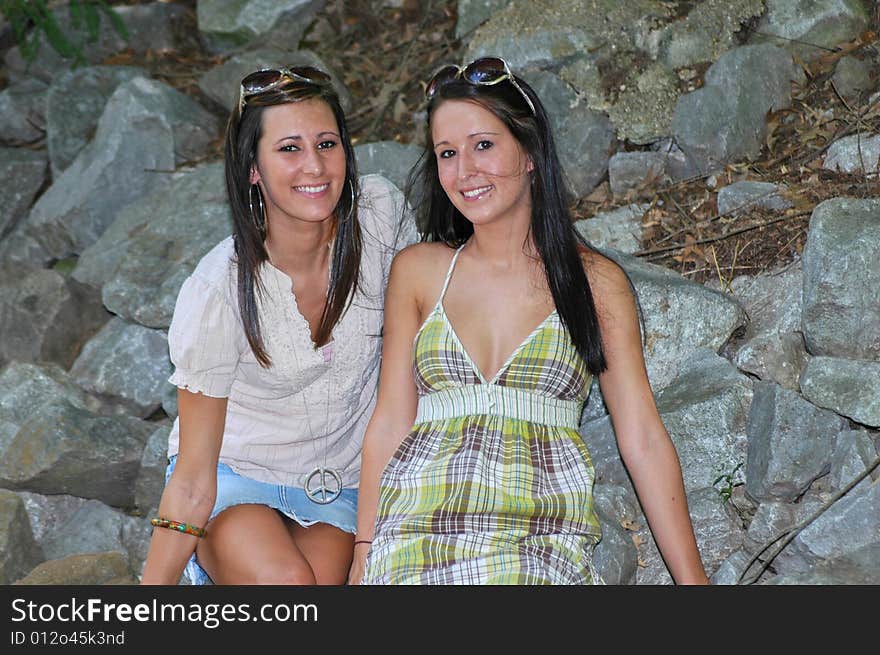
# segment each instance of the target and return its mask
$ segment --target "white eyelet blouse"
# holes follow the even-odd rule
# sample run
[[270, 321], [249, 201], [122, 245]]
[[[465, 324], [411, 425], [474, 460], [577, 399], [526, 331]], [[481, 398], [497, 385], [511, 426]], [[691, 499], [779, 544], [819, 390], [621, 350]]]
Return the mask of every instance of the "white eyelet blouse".
[[[383, 176], [369, 175], [360, 178], [361, 196], [357, 210], [363, 238], [360, 285], [349, 308], [333, 330], [332, 341], [322, 348], [315, 349], [307, 322], [297, 308], [289, 276], [267, 263], [260, 270], [266, 294], [257, 300], [262, 336], [273, 365], [267, 370], [258, 363], [247, 342], [238, 311], [236, 266], [231, 235], [205, 255], [179, 292], [168, 337], [170, 354], [175, 370], [169, 381], [181, 388], [213, 397], [228, 397], [227, 410], [220, 460], [242, 475], [265, 482], [302, 488], [315, 467], [333, 468], [341, 473], [344, 487], [358, 486], [362, 439], [375, 402], [378, 379], [385, 289], [393, 256], [399, 249], [418, 240], [415, 224], [400, 191]], [[179, 420], [175, 420], [169, 439], [168, 456], [176, 455], [179, 448]]]

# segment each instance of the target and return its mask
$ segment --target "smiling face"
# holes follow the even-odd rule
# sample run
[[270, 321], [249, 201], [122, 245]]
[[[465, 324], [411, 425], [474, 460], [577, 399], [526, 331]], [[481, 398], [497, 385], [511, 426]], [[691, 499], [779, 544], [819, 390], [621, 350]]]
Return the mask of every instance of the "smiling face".
[[251, 173], [251, 183], [259, 183], [265, 200], [267, 221], [270, 229], [273, 223], [281, 221], [321, 222], [333, 215], [345, 183], [346, 161], [337, 123], [331, 108], [319, 98], [284, 104], [267, 107], [262, 115], [262, 134], [258, 144], [255, 164]]
[[527, 154], [503, 122], [489, 110], [477, 103], [464, 100], [446, 100], [434, 111], [431, 118], [431, 132], [440, 183], [453, 205], [470, 221], [476, 225], [483, 225], [502, 220], [531, 221], [530, 175], [533, 165]]

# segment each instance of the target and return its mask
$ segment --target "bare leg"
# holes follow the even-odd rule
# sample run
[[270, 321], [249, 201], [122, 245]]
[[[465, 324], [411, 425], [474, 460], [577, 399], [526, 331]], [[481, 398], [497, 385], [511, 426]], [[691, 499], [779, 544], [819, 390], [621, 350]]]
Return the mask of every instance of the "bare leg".
[[287, 525], [300, 552], [305, 558], [314, 574], [316, 583], [320, 585], [341, 585], [346, 582], [352, 561], [354, 536], [328, 524], [317, 523], [307, 528], [293, 522]]

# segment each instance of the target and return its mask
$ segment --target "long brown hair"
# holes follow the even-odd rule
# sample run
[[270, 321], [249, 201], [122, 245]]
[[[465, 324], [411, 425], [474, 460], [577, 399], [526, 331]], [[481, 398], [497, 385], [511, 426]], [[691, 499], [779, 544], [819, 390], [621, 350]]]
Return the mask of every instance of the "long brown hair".
[[329, 84], [318, 84], [296, 81], [248, 98], [242, 112], [237, 105], [230, 114], [225, 137], [225, 172], [227, 192], [232, 212], [234, 243], [237, 268], [237, 290], [239, 311], [247, 340], [258, 362], [267, 369], [272, 365], [264, 344], [258, 312], [257, 296], [265, 293], [259, 270], [269, 258], [264, 245], [265, 215], [262, 195], [258, 186], [252, 198], [251, 171], [256, 159], [257, 146], [262, 134], [262, 116], [266, 107], [315, 98], [325, 102], [332, 110], [339, 128], [341, 142], [346, 158], [346, 172], [343, 190], [335, 210], [335, 237], [327, 301], [322, 313], [315, 341], [320, 345], [326, 341], [350, 304], [359, 283], [362, 240], [357, 208], [360, 195], [354, 152], [344, 115], [337, 94]]

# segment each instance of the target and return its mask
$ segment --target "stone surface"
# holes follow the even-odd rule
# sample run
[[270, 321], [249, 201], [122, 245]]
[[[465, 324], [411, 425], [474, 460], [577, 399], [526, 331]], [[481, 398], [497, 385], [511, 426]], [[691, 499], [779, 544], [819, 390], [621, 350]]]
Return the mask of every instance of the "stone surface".
[[121, 552], [131, 561], [130, 545], [125, 528], [130, 525], [141, 526], [146, 520], [126, 515], [96, 500], [88, 500], [74, 512], [57, 525], [42, 543], [46, 559], [60, 559], [71, 555], [114, 551]]
[[325, 5], [323, 0], [200, 0], [197, 13], [199, 30], [207, 39], [208, 44], [219, 50], [228, 50], [252, 42], [265, 42], [266, 36], [262, 39], [256, 38], [283, 29], [287, 32], [287, 43], [296, 46], [317, 11]]
[[52, 270], [35, 270], [0, 284], [0, 331], [3, 335], [0, 345], [0, 362], [16, 361], [29, 362], [55, 362], [66, 368], [72, 364], [84, 342], [97, 332], [110, 316], [103, 307], [97, 294], [75, 280], [71, 280]]
[[57, 177], [71, 164], [94, 135], [106, 103], [118, 86], [137, 76], [148, 77], [148, 73], [140, 68], [125, 66], [92, 66], [65, 71], [53, 81], [48, 91], [46, 100], [47, 144], [53, 177]]
[[739, 181], [721, 188], [718, 193], [717, 198], [718, 213], [735, 215], [746, 212], [754, 208], [760, 208], [775, 211], [781, 211], [793, 207], [793, 203], [781, 195], [779, 186], [771, 183], [752, 181]]
[[39, 199], [27, 220], [27, 231], [54, 257], [78, 254], [97, 240], [114, 218], [120, 208], [137, 200], [149, 190], [157, 178], [173, 170], [175, 165], [204, 154], [208, 145], [217, 135], [219, 127], [216, 119], [187, 96], [159, 82], [138, 77], [118, 87], [108, 101], [99, 122], [95, 138]]
[[751, 40], [756, 42], [767, 41], [789, 50], [804, 59], [815, 58], [827, 53], [827, 49], [835, 47], [854, 38], [869, 27], [869, 16], [863, 3], [858, 0], [766, 0], [766, 11], [757, 25]]
[[612, 193], [616, 196], [624, 195], [631, 190], [636, 190], [668, 183], [669, 179], [665, 170], [667, 156], [660, 152], [648, 151], [640, 151], [636, 152], [618, 152], [610, 158], [608, 166], [609, 182]]
[[[831, 462], [831, 470], [829, 476], [829, 482], [832, 489], [837, 490], [842, 489], [864, 473], [876, 460], [878, 455], [872, 440], [866, 431], [845, 429], [837, 436], [835, 449]], [[874, 469], [853, 488], [857, 490], [864, 490], [874, 480], [880, 479], [880, 467]]]
[[60, 494], [48, 496], [24, 491], [20, 491], [16, 494], [22, 499], [32, 527], [34, 538], [39, 544], [50, 538], [57, 527], [64, 524], [68, 519], [88, 501], [74, 496]]
[[862, 59], [851, 56], [844, 56], [837, 63], [832, 81], [837, 92], [845, 98], [856, 100], [864, 93], [873, 90], [875, 83], [871, 73], [876, 70], [877, 61], [870, 58]]
[[830, 145], [823, 161], [823, 168], [834, 171], [863, 175], [876, 176], [880, 167], [880, 135], [873, 136], [856, 134], [839, 139]]
[[232, 232], [231, 215], [227, 200], [222, 164], [214, 163], [179, 172], [172, 176], [167, 187], [146, 196], [137, 204], [124, 210], [101, 238], [81, 256], [72, 277], [101, 290], [105, 307], [123, 318], [153, 328], [168, 328], [179, 289], [204, 254]]
[[772, 383], [757, 382], [754, 389], [754, 397], [748, 417], [748, 455], [746, 467], [746, 490], [752, 498], [762, 501], [774, 500], [793, 501], [803, 494], [813, 481], [829, 472], [836, 436], [846, 425], [845, 419], [833, 413], [813, 406], [796, 393]]
[[0, 238], [10, 233], [19, 221], [26, 216], [36, 196], [46, 181], [47, 159], [44, 152], [18, 148], [0, 148], [0, 177], [5, 183], [0, 188]]
[[13, 492], [0, 489], [0, 584], [7, 585], [23, 575], [44, 559], [43, 555], [33, 536], [29, 519], [24, 507], [23, 501]]
[[165, 484], [165, 472], [168, 464], [167, 449], [170, 424], [163, 424], [152, 432], [145, 446], [135, 487], [135, 504], [143, 516], [155, 516]]
[[658, 64], [650, 66], [627, 83], [608, 109], [608, 114], [620, 138], [641, 145], [648, 144], [671, 133], [672, 120], [679, 95], [675, 73]]
[[638, 562], [638, 552], [632, 537], [638, 524], [640, 513], [629, 499], [630, 492], [623, 487], [615, 485], [598, 484], [593, 487], [594, 507], [601, 524], [603, 536], [595, 548], [593, 558], [594, 565], [605, 584], [634, 584]]
[[865, 199], [835, 198], [821, 203], [813, 210], [803, 255], [804, 277], [803, 300], [803, 331], [808, 352], [812, 354], [875, 361], [880, 361], [880, 303], [875, 302], [880, 284], [880, 259], [876, 256], [880, 248], [880, 199]]
[[611, 248], [626, 253], [632, 253], [638, 251], [641, 247], [642, 217], [649, 205], [633, 204], [607, 212], [600, 213], [589, 219], [585, 219], [575, 222], [575, 229], [593, 246], [603, 248]]
[[11, 279], [30, 271], [40, 270], [51, 264], [53, 258], [44, 249], [34, 238], [26, 233], [25, 228], [26, 221], [22, 220], [8, 235], [0, 239], [0, 280]]
[[38, 79], [28, 79], [13, 83], [0, 92], [0, 139], [4, 145], [17, 145], [35, 142], [42, 138], [46, 131], [46, 118], [45, 113], [47, 85]]
[[880, 427], [880, 361], [871, 362], [827, 357], [813, 357], [807, 364], [800, 378], [800, 384], [803, 395], [812, 403], [820, 407], [828, 408], [861, 424], [873, 427]]
[[805, 572], [776, 576], [765, 584], [782, 585], [876, 585], [880, 584], [880, 544], [874, 543], [837, 558], [820, 562]]
[[144, 419], [160, 407], [167, 382], [173, 370], [168, 354], [167, 336], [164, 332], [129, 323], [117, 316], [111, 320], [86, 344], [70, 370], [70, 374], [83, 388], [107, 401], [107, 406], [115, 413], [127, 413]]
[[468, 35], [489, 18], [509, 4], [510, 0], [458, 0], [457, 5], [457, 19], [455, 31], [456, 38], [461, 38]]
[[423, 149], [411, 144], [404, 144], [392, 141], [383, 141], [357, 145], [354, 149], [359, 175], [376, 174], [384, 176], [402, 190], [406, 188], [409, 174], [422, 154]]
[[133, 585], [139, 583], [130, 570], [126, 556], [118, 552], [109, 552], [105, 553], [93, 553], [74, 555], [61, 559], [44, 562], [35, 568], [26, 576], [14, 583], [20, 585]]
[[742, 573], [748, 565], [752, 557], [745, 551], [741, 549], [735, 551], [722, 562], [716, 570], [710, 577], [710, 583], [713, 585], [735, 585], [739, 583]]

